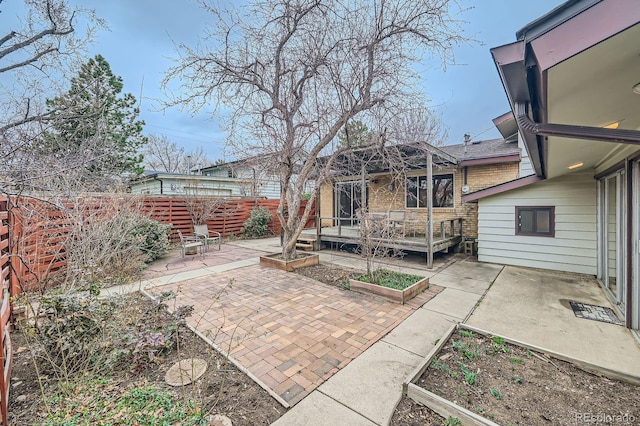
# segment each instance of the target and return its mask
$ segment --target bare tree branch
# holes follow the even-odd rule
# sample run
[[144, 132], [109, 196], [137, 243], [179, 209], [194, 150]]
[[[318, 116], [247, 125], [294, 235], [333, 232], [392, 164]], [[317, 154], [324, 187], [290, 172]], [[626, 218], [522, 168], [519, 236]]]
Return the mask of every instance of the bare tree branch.
[[[395, 127], [402, 121], [395, 118], [417, 105], [425, 105], [424, 98], [419, 89], [420, 76], [412, 70], [425, 57], [439, 57], [444, 65], [452, 62], [453, 45], [467, 41], [455, 16], [457, 5], [454, 0], [340, 1], [315, 1], [304, 3], [293, 0], [253, 1], [243, 7], [249, 14], [234, 10], [223, 10], [209, 0], [200, 0], [203, 7], [212, 14], [213, 20], [203, 44], [196, 46], [179, 46], [175, 66], [168, 70], [163, 84], [169, 95], [167, 106], [178, 105], [193, 112], [212, 105], [215, 113], [231, 111], [229, 118], [230, 144], [238, 157], [263, 155], [276, 160], [262, 165], [280, 178], [281, 196], [277, 215], [284, 231], [283, 256], [288, 259], [295, 255], [295, 243], [310, 213], [310, 206], [299, 216], [301, 194], [308, 192], [308, 180], [314, 180], [317, 187], [310, 192], [314, 197], [320, 184], [336, 172], [316, 167], [318, 157], [343, 151], [336, 145], [336, 134], [354, 117], [370, 122], [375, 133], [384, 135], [383, 129]], [[376, 137], [370, 144], [385, 143], [387, 137]], [[433, 142], [432, 135], [420, 135], [420, 140]]]

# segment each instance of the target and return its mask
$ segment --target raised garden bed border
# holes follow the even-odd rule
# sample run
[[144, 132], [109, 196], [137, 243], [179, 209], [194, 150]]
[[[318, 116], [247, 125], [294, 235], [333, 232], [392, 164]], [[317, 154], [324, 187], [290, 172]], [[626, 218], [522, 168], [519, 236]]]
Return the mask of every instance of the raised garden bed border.
[[423, 278], [410, 286], [403, 290], [399, 290], [353, 279], [349, 280], [351, 290], [357, 291], [361, 291], [378, 295], [396, 303], [404, 304], [409, 300], [429, 287], [429, 278]]
[[260, 256], [260, 265], [279, 269], [284, 271], [291, 272], [296, 269], [316, 265], [319, 263], [319, 255], [316, 253], [309, 253], [299, 252], [298, 254], [299, 258], [293, 260], [287, 261], [276, 257], [282, 254], [277, 253]]
[[607, 368], [589, 362], [576, 359], [560, 353], [513, 339], [462, 323], [458, 323], [451, 326], [427, 355], [423, 361], [405, 380], [403, 384], [403, 394], [417, 403], [426, 406], [444, 418], [457, 417], [465, 424], [480, 426], [500, 426], [495, 423], [452, 402], [422, 388], [415, 384], [427, 369], [454, 332], [461, 329], [483, 335], [489, 338], [500, 337], [506, 342], [527, 349], [570, 363], [586, 371], [635, 385], [640, 387], [640, 378], [620, 371]]

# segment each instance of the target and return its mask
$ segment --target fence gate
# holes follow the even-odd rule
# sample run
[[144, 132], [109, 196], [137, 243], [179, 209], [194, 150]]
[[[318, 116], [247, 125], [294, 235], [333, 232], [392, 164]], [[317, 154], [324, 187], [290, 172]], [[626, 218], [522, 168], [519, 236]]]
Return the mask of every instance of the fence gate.
[[6, 196], [0, 197], [0, 275], [2, 285], [0, 297], [0, 406], [1, 420], [3, 425], [8, 425], [8, 405], [9, 385], [12, 363], [12, 348], [9, 334], [10, 306], [10, 290], [11, 270], [10, 249], [8, 200]]

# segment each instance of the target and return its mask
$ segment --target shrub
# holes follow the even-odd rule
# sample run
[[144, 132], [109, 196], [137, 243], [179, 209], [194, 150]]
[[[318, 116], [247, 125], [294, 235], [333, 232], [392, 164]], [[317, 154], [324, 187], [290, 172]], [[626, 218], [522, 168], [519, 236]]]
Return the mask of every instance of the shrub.
[[92, 294], [60, 295], [46, 296], [41, 301], [46, 314], [42, 321], [38, 335], [43, 351], [42, 356], [46, 358], [56, 370], [71, 374], [98, 366], [106, 366], [107, 360], [110, 356], [107, 343], [100, 337], [104, 335], [107, 326], [112, 320], [118, 304], [118, 299], [98, 299], [96, 292]]
[[251, 210], [249, 218], [244, 222], [242, 230], [243, 237], [248, 238], [264, 237], [264, 236], [268, 235], [268, 223], [274, 216], [266, 209], [258, 207]]
[[170, 225], [165, 225], [144, 216], [140, 216], [135, 219], [130, 234], [133, 241], [138, 242], [138, 247], [146, 256], [145, 263], [149, 263], [163, 255], [167, 250], [169, 246], [168, 236], [170, 232]]
[[169, 244], [168, 237], [170, 225], [163, 225], [135, 212], [125, 212], [116, 213], [110, 216], [96, 218], [76, 228], [69, 236], [66, 244], [67, 250], [68, 271], [70, 275], [67, 281], [75, 287], [82, 289], [91, 284], [110, 285], [116, 283], [129, 281], [138, 274], [145, 264], [150, 262], [162, 255], [167, 249]]
[[175, 347], [180, 330], [185, 326], [187, 317], [191, 315], [193, 310], [192, 306], [177, 306], [173, 314], [167, 313], [167, 300], [172, 297], [173, 293], [163, 293], [153, 307], [141, 302], [138, 298], [125, 295], [106, 298], [99, 298], [99, 289], [93, 287], [91, 291], [73, 294], [57, 294], [47, 295], [42, 298], [42, 305], [45, 314], [36, 325], [31, 334], [41, 349], [40, 356], [47, 360], [53, 371], [63, 372], [70, 375], [85, 371], [100, 372], [122, 367], [132, 370], [143, 370], [170, 349]]

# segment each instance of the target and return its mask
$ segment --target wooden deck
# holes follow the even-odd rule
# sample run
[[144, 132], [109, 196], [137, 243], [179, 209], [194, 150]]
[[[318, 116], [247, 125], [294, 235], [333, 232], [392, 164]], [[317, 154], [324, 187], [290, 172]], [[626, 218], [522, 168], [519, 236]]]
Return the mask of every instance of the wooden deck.
[[[382, 245], [389, 248], [424, 253], [430, 253], [430, 246], [428, 238], [425, 234], [426, 224], [411, 224], [418, 226], [407, 227], [402, 235], [396, 235], [392, 238], [374, 238], [375, 241], [380, 241]], [[343, 225], [339, 226], [320, 227], [319, 231], [316, 229], [308, 229], [303, 231], [302, 236], [309, 237], [315, 236], [319, 243], [331, 243], [359, 245], [361, 242], [360, 233], [360, 229], [358, 225]], [[434, 228], [433, 243], [431, 246], [432, 253], [444, 251], [459, 244], [462, 240], [462, 219], [456, 218], [454, 219], [438, 221], [434, 223]]]

